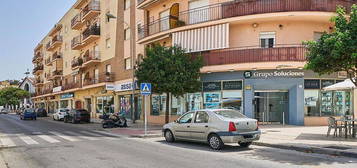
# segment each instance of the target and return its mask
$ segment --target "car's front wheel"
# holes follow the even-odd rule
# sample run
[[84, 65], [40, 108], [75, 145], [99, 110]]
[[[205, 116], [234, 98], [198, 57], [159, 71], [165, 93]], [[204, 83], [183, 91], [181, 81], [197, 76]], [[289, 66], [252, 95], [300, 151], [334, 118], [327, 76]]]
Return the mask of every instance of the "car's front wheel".
[[251, 142], [239, 142], [238, 144], [242, 147], [247, 148], [253, 143]]
[[215, 150], [219, 150], [223, 148], [224, 144], [220, 137], [219, 136], [215, 134], [211, 134], [208, 139], [208, 142], [211, 148]]
[[175, 141], [175, 139], [172, 132], [170, 130], [166, 130], [164, 133], [165, 139], [167, 142], [171, 143]]

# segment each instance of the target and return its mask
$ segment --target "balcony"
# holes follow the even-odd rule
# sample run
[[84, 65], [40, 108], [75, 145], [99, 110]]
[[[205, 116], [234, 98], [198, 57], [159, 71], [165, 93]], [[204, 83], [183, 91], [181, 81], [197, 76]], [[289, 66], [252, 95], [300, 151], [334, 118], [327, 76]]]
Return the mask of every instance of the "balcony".
[[234, 1], [216, 4], [202, 7], [180, 12], [178, 17], [171, 16], [159, 19], [149, 24], [142, 26], [139, 30], [138, 38], [141, 39], [162, 32], [179, 27], [223, 19], [241, 16], [260, 14], [272, 13], [281, 12], [294, 12], [305, 11], [309, 12], [313, 11], [326, 12], [335, 12], [337, 5], [343, 6], [349, 10], [355, 2], [347, 0], [306, 0], [302, 1], [294, 0], [252, 0], [248, 1]]
[[37, 53], [36, 54], [33, 58], [32, 61], [34, 63], [41, 62], [43, 59], [43, 54], [39, 52]]
[[43, 65], [36, 65], [34, 69], [33, 70], [33, 74], [37, 75], [43, 72], [44, 68]]
[[61, 70], [56, 70], [52, 72], [52, 79], [54, 79], [61, 78], [63, 75], [63, 71]]
[[84, 22], [93, 18], [99, 15], [100, 13], [100, 1], [98, 0], [92, 0], [88, 3], [89, 4], [85, 6], [81, 12], [82, 20], [82, 22]]
[[78, 50], [82, 49], [83, 46], [81, 40], [81, 36], [80, 35], [75, 37], [71, 40], [71, 46], [72, 50]]
[[95, 65], [101, 62], [100, 57], [100, 52], [98, 51], [87, 51], [83, 56], [83, 63], [82, 67], [88, 67], [92, 65]]
[[52, 62], [55, 62], [57, 60], [62, 59], [62, 53], [58, 52], [55, 52], [52, 56]]
[[100, 37], [100, 25], [93, 25], [91, 26], [85, 30], [83, 31], [82, 36], [82, 45], [86, 45], [94, 41], [99, 39]]
[[41, 79], [36, 79], [35, 84], [37, 86], [42, 86], [44, 83], [45, 82]]
[[46, 47], [47, 51], [52, 51], [58, 47], [60, 47], [62, 45], [63, 39], [62, 41], [62, 36], [56, 35], [58, 36], [54, 36], [51, 41], [52, 42], [47, 43]]
[[201, 53], [201, 55], [203, 58], [205, 67], [206, 66], [218, 65], [233, 64], [247, 63], [268, 62], [282, 62], [287, 61], [298, 62], [302, 62], [306, 61], [306, 48], [302, 46], [298, 45], [275, 45], [274, 48], [259, 48], [259, 46], [253, 47], [230, 48], [230, 49], [215, 50]]
[[45, 65], [48, 66], [52, 66], [52, 62], [51, 57], [48, 57], [45, 61]]
[[81, 57], [77, 57], [79, 58], [74, 58], [76, 59], [72, 60], [72, 65], [71, 63], [72, 70], [78, 69], [81, 68], [81, 67], [83, 63], [83, 59]]
[[75, 83], [73, 82], [65, 84], [62, 86], [62, 89], [63, 91], [72, 89], [81, 88], [81, 84], [78, 82]]
[[80, 30], [84, 24], [82, 21], [81, 15], [80, 13], [78, 14], [74, 17], [72, 18], [71, 23], [71, 28], [75, 30]]
[[96, 84], [104, 83], [109, 82], [114, 82], [115, 78], [114, 80], [114, 73], [102, 73], [104, 74], [99, 74], [99, 75], [95, 77], [94, 75], [88, 76], [86, 76], [83, 82], [83, 86], [88, 86]]

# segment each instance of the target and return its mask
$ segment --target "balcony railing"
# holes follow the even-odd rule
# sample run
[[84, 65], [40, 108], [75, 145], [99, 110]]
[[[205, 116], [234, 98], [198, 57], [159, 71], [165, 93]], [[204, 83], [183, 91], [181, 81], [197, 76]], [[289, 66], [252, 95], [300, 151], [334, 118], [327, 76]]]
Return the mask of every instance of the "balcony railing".
[[100, 53], [101, 52], [97, 51], [91, 50], [93, 51], [88, 52], [88, 54], [83, 55], [83, 59], [84, 63], [86, 63], [92, 61], [100, 61]]
[[74, 61], [73, 59], [71, 63], [72, 69], [77, 68], [81, 66], [82, 66], [83, 62], [83, 58], [79, 57], [77, 58], [74, 59]]
[[93, 25], [91, 26], [85, 30], [83, 31], [82, 36], [83, 41], [87, 40], [87, 38], [93, 35], [99, 36], [100, 34], [100, 25]]
[[81, 16], [80, 12], [79, 14], [78, 14], [72, 18], [71, 23], [71, 27], [74, 29], [78, 29], [82, 23]]
[[81, 49], [80, 48], [82, 45], [81, 36], [80, 35], [75, 37], [71, 40], [71, 48], [75, 50]]
[[53, 37], [51, 41], [47, 43], [46, 48], [46, 49], [50, 51], [51, 50], [52, 50], [57, 47], [60, 46], [63, 40], [62, 36], [57, 35]]
[[73, 83], [75, 82], [69, 82], [71, 83], [64, 84], [62, 87], [63, 90], [67, 90], [79, 88], [81, 87], [81, 84], [79, 82]]
[[306, 48], [300, 45], [275, 45], [274, 48], [259, 48], [259, 46], [234, 48], [210, 51], [201, 53], [201, 55], [203, 58], [205, 66], [216, 65], [232, 64], [245, 63], [270, 62], [276, 62], [293, 61], [302, 62], [306, 61]]
[[141, 39], [161, 32], [183, 26], [197, 24], [216, 20], [240, 16], [259, 14], [281, 12], [306, 11], [315, 11], [332, 12], [336, 11], [336, 6], [340, 5], [344, 7], [349, 11], [352, 5], [357, 2], [350, 0], [250, 0], [248, 1], [235, 1], [216, 4], [193, 9], [185, 11], [179, 13], [179, 17], [172, 17], [174, 16], [165, 17], [143, 26], [138, 30], [139, 36], [138, 38]]
[[83, 86], [87, 86], [101, 83], [110, 82], [114, 82], [114, 73], [106, 73], [102, 74], [97, 75], [99, 76], [92, 75], [84, 79], [83, 84]]
[[62, 53], [56, 52], [52, 55], [52, 61], [54, 61], [54, 60], [62, 58]]
[[61, 76], [63, 75], [63, 71], [61, 70], [56, 70], [52, 72], [52, 76], [54, 77]]
[[45, 64], [48, 66], [52, 64], [52, 62], [51, 57], [49, 57], [45, 60]]
[[85, 6], [81, 12], [82, 19], [85, 20], [91, 12], [93, 12], [98, 13], [100, 10], [100, 1], [98, 0], [92, 0], [87, 4], [89, 5]]
[[34, 73], [38, 72], [36, 71], [41, 71], [45, 68], [44, 67], [43, 65], [38, 65], [34, 67], [33, 72]]

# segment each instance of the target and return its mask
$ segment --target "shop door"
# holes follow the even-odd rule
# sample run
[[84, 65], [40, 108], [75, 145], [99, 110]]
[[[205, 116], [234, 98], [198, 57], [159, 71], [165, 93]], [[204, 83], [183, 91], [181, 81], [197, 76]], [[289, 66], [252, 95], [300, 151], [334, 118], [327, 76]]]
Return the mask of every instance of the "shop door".
[[86, 100], [85, 98], [86, 103], [86, 107], [87, 111], [92, 112], [92, 110], [91, 105], [92, 107], [91, 99], [87, 98]]
[[273, 124], [274, 123], [278, 123], [282, 124], [284, 119], [286, 124], [287, 123], [288, 113], [288, 92], [255, 92], [254, 106], [255, 114], [255, 118], [259, 121], [261, 122]]

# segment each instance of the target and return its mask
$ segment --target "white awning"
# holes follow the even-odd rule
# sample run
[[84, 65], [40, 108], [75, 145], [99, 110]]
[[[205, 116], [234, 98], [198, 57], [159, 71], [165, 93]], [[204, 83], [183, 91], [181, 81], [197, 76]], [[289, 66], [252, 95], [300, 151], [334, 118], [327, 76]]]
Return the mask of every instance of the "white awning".
[[188, 52], [196, 52], [212, 50], [227, 48], [229, 47], [229, 23], [224, 23], [226, 24], [222, 24], [206, 27], [195, 29], [184, 31], [173, 33], [172, 38], [172, 44], [180, 46]]
[[353, 82], [349, 79], [346, 79], [345, 81], [337, 83], [333, 85], [323, 88], [323, 90], [329, 91], [338, 90], [350, 90], [356, 88], [356, 87]]

